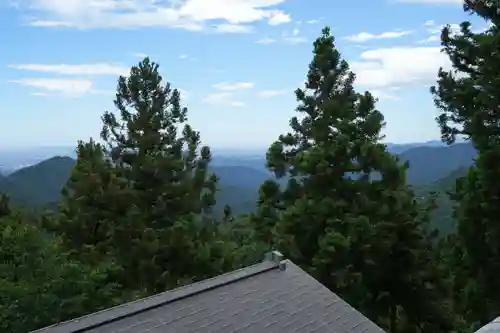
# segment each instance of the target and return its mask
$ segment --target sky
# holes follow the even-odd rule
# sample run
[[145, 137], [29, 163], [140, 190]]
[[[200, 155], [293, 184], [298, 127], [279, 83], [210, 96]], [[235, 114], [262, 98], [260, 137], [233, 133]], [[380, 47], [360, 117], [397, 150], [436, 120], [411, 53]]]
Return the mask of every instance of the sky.
[[487, 24], [464, 13], [461, 0], [219, 0], [1, 0], [0, 8], [0, 147], [74, 146], [78, 140], [98, 138], [101, 127], [100, 117], [104, 111], [114, 111], [113, 101], [118, 75], [124, 75], [146, 55], [159, 64], [163, 79], [182, 92], [182, 102], [189, 108], [189, 123], [201, 133], [203, 143], [219, 149], [259, 149], [268, 147], [280, 134], [288, 131], [290, 117], [296, 115], [295, 89], [302, 86], [312, 55], [312, 44], [326, 25], [330, 27], [340, 51], [356, 74], [356, 89], [367, 90], [379, 98], [377, 107], [386, 118], [385, 141], [396, 143], [421, 142], [439, 138], [439, 130], [434, 119], [437, 114], [428, 88], [434, 84], [439, 67], [450, 68], [449, 60], [440, 50], [439, 36], [442, 25], [449, 24], [453, 27], [465, 20], [471, 20], [475, 29], [484, 29]]

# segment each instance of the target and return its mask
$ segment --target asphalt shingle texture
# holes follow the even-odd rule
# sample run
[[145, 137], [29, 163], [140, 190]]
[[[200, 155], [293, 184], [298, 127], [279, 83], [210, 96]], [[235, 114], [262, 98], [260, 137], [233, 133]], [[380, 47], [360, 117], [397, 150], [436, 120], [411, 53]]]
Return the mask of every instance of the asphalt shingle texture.
[[500, 333], [500, 317], [497, 318], [491, 322], [479, 329], [476, 333]]
[[[119, 319], [97, 327], [86, 329], [79, 328], [78, 332], [108, 333], [193, 333], [197, 332], [204, 333], [265, 333], [269, 332], [286, 333], [384, 333], [381, 329], [290, 261], [286, 261], [286, 269], [281, 271], [278, 267], [264, 270], [257, 274], [173, 301], [146, 311]], [[45, 329], [42, 333], [77, 332], [68, 325], [66, 329], [61, 330], [62, 326], [57, 330]]]

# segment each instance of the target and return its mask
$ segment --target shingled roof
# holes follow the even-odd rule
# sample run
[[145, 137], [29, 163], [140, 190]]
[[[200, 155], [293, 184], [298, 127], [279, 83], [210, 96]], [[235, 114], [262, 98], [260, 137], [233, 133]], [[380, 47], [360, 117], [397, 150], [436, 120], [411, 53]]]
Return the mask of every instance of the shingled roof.
[[500, 317], [495, 318], [493, 321], [482, 327], [474, 333], [499, 333], [500, 331]]
[[227, 333], [231, 332], [260, 333], [272, 332], [279, 333], [305, 332], [326, 333], [384, 333], [381, 329], [289, 260], [284, 260], [280, 252], [271, 252], [262, 263], [251, 266], [193, 284], [82, 317], [34, 331], [38, 333], [58, 333], [83, 332], [106, 333], [150, 333], [169, 332], [182, 333], [207, 332]]

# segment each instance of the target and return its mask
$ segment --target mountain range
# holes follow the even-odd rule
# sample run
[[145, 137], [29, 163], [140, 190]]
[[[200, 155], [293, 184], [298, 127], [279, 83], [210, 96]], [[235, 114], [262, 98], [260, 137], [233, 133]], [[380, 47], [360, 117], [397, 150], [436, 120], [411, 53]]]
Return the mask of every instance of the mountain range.
[[[76, 158], [76, 153], [74, 147], [68, 146], [41, 146], [39, 147], [11, 148], [0, 147], [0, 174], [8, 174], [24, 167], [30, 166], [55, 156], [66, 156]], [[248, 166], [262, 170], [265, 170], [265, 159], [266, 149], [243, 150], [227, 149], [213, 149], [213, 153], [214, 159], [213, 164], [218, 165], [237, 165]], [[443, 147], [446, 145], [440, 141], [434, 140], [430, 141], [417, 143], [407, 143], [401, 144], [387, 143], [388, 150], [395, 154], [400, 154], [410, 149], [420, 147]]]
[[[471, 165], [476, 152], [470, 143], [459, 143], [448, 146], [435, 142], [421, 144], [395, 145], [388, 145], [388, 150], [399, 156], [401, 161], [406, 161], [410, 164], [407, 172], [408, 182], [416, 188], [420, 196], [429, 191], [436, 191], [442, 193], [439, 197], [440, 206], [435, 217], [439, 224], [444, 224], [440, 228], [448, 230], [453, 227], [449, 225], [451, 219], [446, 220], [442, 219], [442, 215], [450, 215], [451, 209], [444, 192], [450, 189], [456, 178], [464, 174], [467, 167]], [[0, 191], [8, 194], [11, 198], [13, 203], [37, 210], [52, 206], [59, 201], [61, 188], [65, 183], [76, 161], [70, 149], [66, 149], [67, 156], [57, 156], [48, 158], [26, 167], [16, 168], [16, 163], [26, 163], [42, 157], [46, 154], [57, 151], [57, 149], [45, 149], [37, 154], [29, 153], [5, 154], [0, 151], [0, 164], [7, 170], [6, 174], [0, 177]], [[260, 184], [273, 176], [265, 167], [265, 154], [234, 154], [215, 154], [211, 167], [211, 171], [217, 174], [220, 179], [216, 210], [220, 212], [226, 204], [230, 205], [235, 213], [248, 213], [254, 209]]]

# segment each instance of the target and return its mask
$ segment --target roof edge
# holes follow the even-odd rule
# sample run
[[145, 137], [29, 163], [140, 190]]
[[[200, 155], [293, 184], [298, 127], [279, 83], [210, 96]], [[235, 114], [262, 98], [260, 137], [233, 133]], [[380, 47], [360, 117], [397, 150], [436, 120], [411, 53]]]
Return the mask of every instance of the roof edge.
[[266, 254], [264, 261], [259, 263], [191, 284], [183, 286], [151, 296], [119, 305], [80, 317], [32, 331], [30, 333], [73, 333], [82, 332], [94, 328], [165, 305], [194, 295], [263, 273], [275, 269], [286, 270], [286, 261], [281, 253], [277, 251], [272, 251]]

